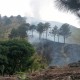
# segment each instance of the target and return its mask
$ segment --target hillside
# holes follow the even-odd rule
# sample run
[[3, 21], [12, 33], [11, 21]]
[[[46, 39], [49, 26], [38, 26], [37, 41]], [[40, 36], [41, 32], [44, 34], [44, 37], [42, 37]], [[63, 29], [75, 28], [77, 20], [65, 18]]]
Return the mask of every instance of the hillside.
[[49, 65], [52, 66], [64, 66], [70, 63], [79, 61], [80, 59], [80, 45], [74, 44], [67, 44], [55, 42], [48, 40], [43, 39], [39, 42], [34, 43], [35, 47], [36, 46], [38, 53], [40, 53], [44, 55], [44, 57], [45, 55], [48, 61], [49, 61]]
[[[71, 36], [70, 37], [66, 39], [66, 43], [73, 44], [80, 44], [80, 37], [79, 39], [80, 35], [80, 28], [78, 28], [72, 25], [70, 25], [71, 32]], [[53, 41], [54, 40], [52, 35], [49, 33], [51, 30], [55, 25], [59, 28], [63, 25], [61, 24], [65, 24], [63, 23], [62, 23], [55, 21], [48, 21], [50, 23], [50, 27], [52, 27], [48, 30], [48, 39]], [[46, 21], [44, 21], [30, 17], [27, 18], [27, 22], [29, 22], [31, 24], [35, 24], [36, 25], [40, 22], [41, 22], [45, 23]], [[38, 38], [38, 35], [36, 34], [38, 34], [35, 30], [34, 32], [34, 36]], [[63, 43], [63, 38], [64, 37], [60, 36], [60, 42]], [[42, 38], [45, 38], [45, 36], [42, 36]], [[56, 43], [57, 41], [57, 36], [56, 38]], [[45, 33], [44, 32], [44, 34], [45, 34]]]

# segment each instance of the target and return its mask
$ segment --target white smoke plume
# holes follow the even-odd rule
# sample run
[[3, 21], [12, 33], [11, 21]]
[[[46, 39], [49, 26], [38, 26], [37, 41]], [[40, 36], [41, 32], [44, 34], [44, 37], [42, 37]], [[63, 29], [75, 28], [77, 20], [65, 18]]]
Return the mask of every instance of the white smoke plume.
[[34, 17], [38, 19], [40, 19], [40, 10], [42, 7], [45, 1], [46, 0], [31, 0], [31, 4], [30, 2], [33, 14]]

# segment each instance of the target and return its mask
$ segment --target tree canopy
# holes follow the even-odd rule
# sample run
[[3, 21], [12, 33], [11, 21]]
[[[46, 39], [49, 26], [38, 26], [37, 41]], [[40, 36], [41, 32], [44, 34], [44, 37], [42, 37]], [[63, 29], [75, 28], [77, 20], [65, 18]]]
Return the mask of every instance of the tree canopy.
[[41, 39], [41, 36], [44, 31], [44, 25], [41, 21], [40, 24], [39, 22], [36, 29], [39, 34], [39, 39]]
[[66, 23], [62, 25], [60, 29], [60, 35], [62, 35], [64, 39], [64, 44], [65, 42], [65, 38], [69, 37], [71, 33], [70, 30], [69, 24]]
[[0, 41], [0, 74], [5, 74], [3, 73], [8, 74], [12, 74], [18, 71], [24, 71], [28, 69], [31, 64], [30, 63], [30, 59], [33, 55], [35, 51], [34, 50], [34, 49], [31, 44], [24, 40], [9, 40], [7, 41]]

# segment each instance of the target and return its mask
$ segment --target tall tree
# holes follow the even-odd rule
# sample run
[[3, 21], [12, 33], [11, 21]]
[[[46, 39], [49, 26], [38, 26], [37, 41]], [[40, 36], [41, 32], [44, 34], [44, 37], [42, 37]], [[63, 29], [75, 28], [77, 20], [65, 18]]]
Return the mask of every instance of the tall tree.
[[62, 35], [64, 39], [64, 43], [65, 43], [65, 39], [70, 36], [71, 33], [70, 30], [69, 24], [66, 23], [62, 25], [60, 29], [60, 35]]
[[53, 34], [54, 38], [54, 43], [55, 41], [55, 37], [57, 34], [57, 28], [58, 28], [55, 24], [54, 28], [53, 28], [51, 33]]
[[31, 26], [30, 24], [29, 30], [33, 31], [32, 32], [32, 36], [33, 38], [33, 33], [36, 27], [33, 23]]
[[41, 21], [40, 24], [39, 22], [36, 29], [39, 34], [39, 39], [41, 39], [42, 34], [44, 31], [44, 25]]
[[59, 42], [60, 30], [61, 29], [57, 29], [57, 30], [58, 42]]
[[26, 27], [26, 28], [27, 34], [30, 26], [30, 24], [29, 23], [25, 23], [22, 25]]
[[48, 30], [50, 27], [50, 23], [46, 22], [44, 25], [44, 28], [46, 32], [46, 40], [47, 38]]

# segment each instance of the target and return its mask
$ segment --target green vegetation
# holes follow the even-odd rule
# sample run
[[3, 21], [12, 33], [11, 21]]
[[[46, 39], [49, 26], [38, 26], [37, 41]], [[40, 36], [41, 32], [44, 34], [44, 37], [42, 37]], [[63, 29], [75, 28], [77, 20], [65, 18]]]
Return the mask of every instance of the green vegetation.
[[41, 39], [42, 34], [44, 31], [44, 25], [41, 21], [40, 24], [39, 22], [36, 29], [39, 34], [39, 39]]
[[27, 23], [25, 23], [21, 25], [16, 29], [14, 27], [11, 31], [11, 32], [8, 37], [11, 39], [13, 38], [17, 38], [18, 37], [23, 38], [27, 37], [27, 33], [29, 26]]
[[39, 54], [35, 53], [35, 51], [33, 47], [30, 43], [23, 39], [9, 39], [11, 40], [0, 41], [0, 75], [10, 75], [22, 73], [31, 73], [35, 71], [39, 71], [46, 68], [47, 66], [47, 61], [45, 57], [44, 59], [42, 55], [37, 55]]
[[31, 26], [30, 24], [29, 30], [32, 31], [32, 36], [33, 38], [33, 33], [36, 28], [36, 27], [33, 23]]
[[25, 23], [26, 23], [26, 21], [25, 17], [22, 17], [19, 15], [15, 16], [9, 16], [11, 17], [3, 16], [4, 17], [0, 16], [0, 39], [7, 39], [8, 37], [8, 36], [13, 28], [16, 28]]
[[60, 29], [60, 35], [62, 35], [64, 39], [64, 44], [65, 42], [65, 38], [69, 37], [71, 34], [69, 24], [66, 23], [62, 25]]
[[[25, 80], [25, 73], [31, 73], [36, 71], [40, 71], [44, 69], [48, 66], [47, 58], [49, 58], [49, 56], [47, 57], [43, 56], [45, 55], [38, 54], [36, 49], [34, 49], [32, 45], [26, 40], [25, 41], [25, 37], [27, 40], [28, 36], [28, 33], [29, 29], [32, 33], [32, 37], [33, 37], [33, 33], [35, 29], [39, 34], [39, 38], [40, 40], [42, 35], [45, 31], [45, 34], [47, 40], [48, 30], [50, 27], [50, 23], [46, 22], [45, 23], [41, 22], [40, 21], [37, 25], [33, 24], [26, 23], [26, 19], [25, 18], [20, 16], [20, 15], [16, 16], [13, 16], [9, 17], [5, 16], [0, 18], [1, 20], [0, 26], [1, 24], [0, 30], [0, 34], [1, 32], [0, 37], [0, 75], [9, 75], [18, 74], [21, 79]], [[59, 38], [60, 35], [64, 37], [64, 41], [65, 43], [65, 38], [67, 38], [70, 34], [70, 29], [68, 24], [63, 24], [59, 30], [57, 26], [53, 26], [52, 33], [54, 36], [54, 42], [55, 40], [55, 36], [57, 36], [58, 37], [58, 41], [59, 43]], [[46, 51], [43, 51], [44, 54]], [[1, 36], [3, 36], [2, 38], [1, 40]], [[48, 50], [46, 47], [47, 51], [48, 52]], [[41, 52], [42, 54], [42, 51]]]
[[44, 28], [46, 32], [46, 38], [47, 40], [48, 30], [50, 27], [50, 23], [46, 22], [44, 25]]
[[33, 56], [34, 52], [34, 50], [31, 44], [24, 40], [10, 40], [6, 41], [1, 41], [0, 44], [0, 74], [4, 75], [5, 74], [9, 74], [10, 75], [15, 73], [16, 72], [24, 71], [28, 69], [29, 69], [30, 65], [31, 66], [30, 62], [30, 58]]

